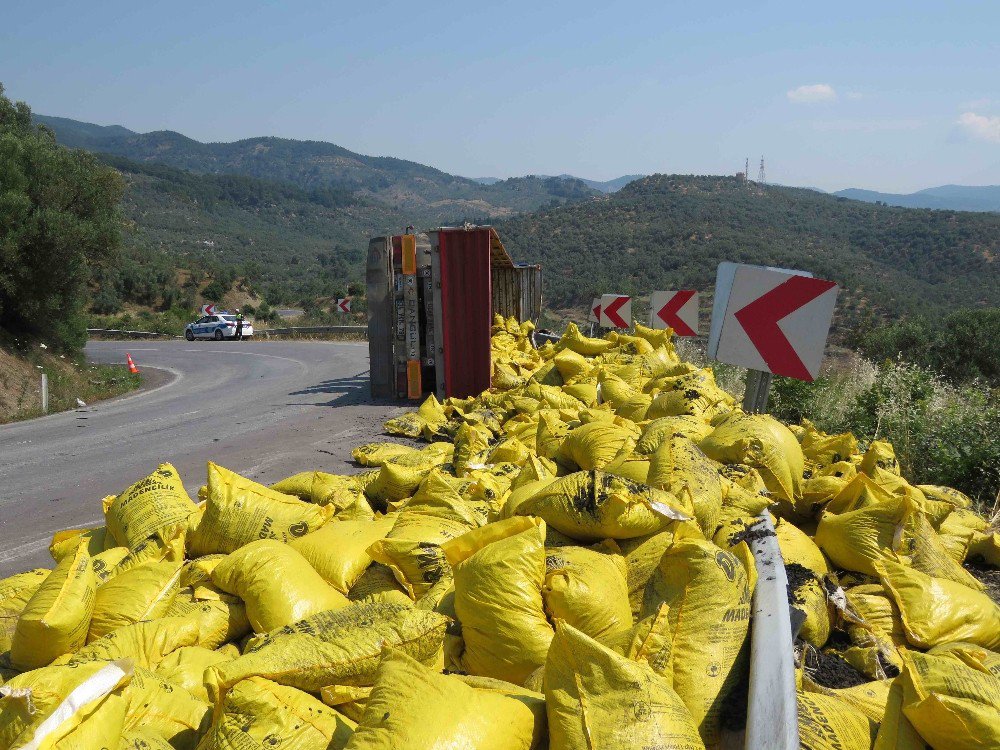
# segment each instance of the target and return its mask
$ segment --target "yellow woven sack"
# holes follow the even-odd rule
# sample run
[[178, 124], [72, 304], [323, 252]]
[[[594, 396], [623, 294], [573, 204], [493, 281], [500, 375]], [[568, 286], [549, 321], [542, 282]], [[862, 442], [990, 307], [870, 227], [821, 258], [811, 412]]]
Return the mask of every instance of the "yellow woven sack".
[[416, 438], [424, 434], [430, 436], [442, 425], [447, 421], [447, 416], [443, 407], [432, 393], [421, 405], [417, 410], [387, 421], [384, 426], [387, 433]]
[[63, 655], [55, 663], [75, 665], [95, 661], [113, 661], [126, 659], [136, 666], [152, 670], [168, 655], [179, 649], [197, 644], [199, 637], [198, 623], [181, 618], [166, 617], [148, 622], [142, 622], [122, 627], [102, 638], [88, 644], [72, 654]]
[[804, 619], [799, 629], [798, 637], [817, 648], [822, 647], [828, 640], [831, 630], [831, 613], [824, 578], [817, 575], [809, 569], [791, 562], [786, 567], [789, 607], [793, 614], [799, 613]]
[[0, 581], [0, 656], [9, 650], [18, 620], [28, 602], [45, 580], [51, 571], [44, 569], [35, 569], [27, 572], [13, 575]]
[[797, 695], [800, 746], [812, 750], [870, 750], [877, 734], [878, 725], [858, 709], [832, 696], [799, 691]]
[[679, 415], [658, 418], [650, 422], [644, 427], [635, 449], [637, 453], [648, 455], [653, 453], [666, 439], [675, 435], [681, 435], [695, 442], [699, 442], [712, 431], [712, 427], [696, 417], [689, 415]]
[[354, 723], [313, 697], [297, 689], [281, 685], [259, 677], [252, 677], [238, 683], [227, 693], [223, 702], [217, 708], [214, 720], [199, 750], [238, 750], [277, 747], [284, 750], [344, 750], [352, 734]]
[[197, 508], [184, 488], [183, 483], [176, 470], [170, 463], [163, 463], [151, 474], [135, 483], [119, 495], [105, 498], [104, 509], [107, 528], [119, 545], [131, 548], [166, 528], [185, 521]]
[[598, 541], [605, 538], [626, 539], [648, 535], [668, 528], [672, 521], [693, 518], [693, 509], [689, 497], [679, 499], [666, 492], [600, 471], [578, 472], [560, 478], [517, 507], [517, 514], [541, 517], [556, 530], [581, 541]]
[[838, 514], [824, 513], [821, 518], [814, 537], [815, 542], [837, 567], [870, 575], [877, 575], [876, 566], [878, 562], [893, 558], [893, 545], [898, 529], [907, 511], [906, 505], [901, 502], [881, 502]]
[[419, 449], [397, 443], [383, 442], [365, 444], [355, 447], [351, 452], [352, 459], [363, 466], [380, 467], [389, 459], [399, 456], [419, 454]]
[[900, 533], [895, 541], [894, 550], [900, 555], [905, 555], [913, 568], [935, 578], [945, 578], [967, 586], [978, 591], [985, 591], [985, 586], [961, 566], [949, 553], [941, 538], [923, 513], [919, 512], [911, 512], [904, 518]]
[[334, 521], [303, 537], [291, 541], [289, 545], [303, 556], [318, 573], [332, 586], [345, 595], [373, 560], [367, 550], [373, 543], [385, 537], [392, 528], [395, 521], [395, 513], [374, 520]]
[[236, 645], [228, 644], [217, 651], [198, 646], [188, 646], [175, 650], [159, 662], [155, 670], [156, 675], [168, 682], [182, 688], [200, 700], [208, 703], [210, 699], [204, 683], [204, 672], [208, 667], [230, 661], [241, 655]]
[[620, 452], [630, 452], [635, 443], [636, 437], [632, 431], [617, 426], [609, 422], [593, 422], [576, 428], [570, 431], [563, 442], [556, 457], [558, 461], [571, 471], [581, 469], [586, 470], [602, 468]]
[[641, 609], [644, 590], [666, 550], [674, 543], [675, 538], [690, 536], [696, 538], [705, 538], [699, 526], [693, 521], [673, 521], [662, 531], [649, 535], [620, 541], [619, 546], [625, 556], [627, 585], [629, 592], [630, 607], [634, 618], [638, 616]]
[[760, 414], [747, 415], [737, 411], [720, 423], [708, 436], [701, 441], [700, 446], [709, 458], [725, 463], [741, 463], [750, 465], [759, 471], [767, 487], [778, 499], [790, 504], [800, 495], [804, 464], [802, 449], [796, 438], [787, 427], [772, 417]]
[[122, 734], [119, 750], [173, 750], [172, 745], [160, 736], [142, 729], [138, 728], [129, 731]]
[[365, 487], [364, 492], [365, 497], [372, 502], [373, 507], [383, 508], [386, 504], [400, 501], [413, 495], [427, 475], [436, 467], [431, 462], [420, 466], [411, 466], [389, 461], [379, 469], [376, 479]]
[[353, 750], [425, 750], [429, 748], [475, 748], [479, 750], [530, 750], [538, 745], [545, 732], [545, 705], [492, 690], [475, 689], [454, 676], [437, 674], [402, 652], [387, 648], [383, 654], [375, 684], [366, 703], [364, 713], [348, 746]]
[[897, 679], [891, 682], [884, 714], [881, 720], [873, 750], [931, 750], [930, 746], [924, 741], [902, 711], [903, 695], [903, 684], [901, 680]]
[[602, 354], [612, 347], [612, 343], [606, 340], [586, 337], [580, 331], [576, 324], [571, 322], [567, 325], [561, 339], [555, 344], [559, 350], [568, 349], [587, 357], [591, 357]]
[[876, 440], [872, 442], [862, 458], [858, 468], [862, 472], [870, 476], [874, 475], [878, 469], [883, 470], [898, 476], [901, 472], [896, 458], [893, 446], [889, 442]]
[[182, 566], [173, 562], [143, 564], [104, 583], [97, 591], [87, 641], [94, 641], [120, 627], [143, 621], [154, 620], [163, 616], [170, 607], [178, 590]]
[[904, 669], [899, 678], [903, 688], [902, 712], [917, 731], [932, 747], [952, 750], [978, 750], [1000, 747], [1000, 678], [994, 675], [969, 651], [959, 651], [946, 654], [924, 654], [908, 651], [903, 654]]
[[203, 517], [195, 530], [188, 537], [188, 553], [193, 557], [216, 553], [230, 553], [257, 539], [274, 539], [284, 542], [300, 537], [321, 527], [336, 512], [332, 506], [318, 506], [301, 501], [295, 497], [277, 492], [238, 475], [209, 461], [208, 468], [208, 496]]
[[91, 557], [91, 566], [94, 571], [96, 580], [99, 587], [112, 578], [119, 570], [119, 566], [130, 554], [130, 550], [125, 547], [113, 547], [110, 549], [96, 554]]
[[625, 561], [618, 546], [610, 539], [592, 548], [568, 546], [546, 551], [546, 575], [542, 593], [545, 609], [551, 620], [561, 619], [595, 640], [608, 644], [620, 639], [632, 626], [631, 609], [629, 603]]
[[460, 621], [466, 649], [461, 661], [466, 671], [475, 675], [493, 677], [520, 684], [543, 663], [552, 635], [552, 629], [545, 617], [541, 591], [545, 577], [545, 524], [537, 519], [515, 517], [483, 527], [445, 545], [444, 550], [453, 567], [455, 586], [455, 610]]
[[99, 574], [95, 571], [101, 584], [141, 565], [158, 562], [182, 562], [184, 558], [187, 533], [187, 525], [178, 525], [164, 529], [130, 549], [127, 554], [111, 570], [103, 570]]
[[243, 601], [238, 598], [219, 591], [213, 586], [201, 585], [196, 591], [190, 588], [182, 589], [175, 598], [164, 617], [179, 617], [196, 624], [199, 632], [197, 645], [214, 650], [227, 642], [241, 638], [252, 630]]
[[31, 597], [19, 617], [10, 645], [10, 662], [15, 668], [24, 671], [46, 666], [59, 656], [77, 650], [85, 643], [94, 605], [96, 582], [85, 545], [80, 545], [74, 554], [63, 558]]
[[[845, 591], [846, 600], [852, 611], [862, 618], [866, 626], [889, 638], [895, 646], [907, 644], [906, 634], [898, 608], [883, 586], [879, 583], [851, 587]], [[849, 625], [848, 630], [853, 630]]]
[[103, 700], [85, 708], [79, 715], [84, 716], [78, 725], [52, 744], [52, 750], [105, 750], [118, 747], [121, 741], [127, 706], [127, 702], [118, 695], [112, 693], [106, 696]]
[[670, 622], [668, 606], [662, 603], [655, 613], [639, 620], [629, 634], [627, 640], [623, 639], [615, 650], [620, 651], [629, 659], [634, 661], [645, 662], [659, 675], [667, 679], [673, 684], [673, 675], [672, 644], [673, 627]]
[[115, 546], [116, 542], [109, 534], [106, 526], [85, 529], [73, 529], [55, 532], [48, 550], [53, 559], [57, 562], [67, 555], [72, 554], [80, 543], [86, 543], [88, 553], [93, 557], [111, 547]]
[[967, 662], [970, 658], [980, 663], [993, 675], [1000, 678], [1000, 652], [961, 642], [951, 642], [946, 644], [942, 644], [931, 649], [927, 653], [934, 655], [939, 655], [953, 653], [959, 656], [962, 660]]
[[547, 709], [550, 746], [553, 750], [633, 750], [637, 748], [656, 748], [660, 750], [703, 750], [704, 746], [690, 713], [667, 679], [657, 674], [645, 663], [627, 659], [562, 622], [556, 621], [556, 633], [546, 659], [543, 683]]
[[221, 696], [234, 684], [250, 676], [259, 676], [314, 693], [331, 684], [363, 686], [374, 684], [383, 645], [398, 647], [417, 660], [426, 663], [434, 662], [441, 649], [448, 618], [437, 613], [399, 605], [359, 603], [343, 610], [324, 612], [252, 640], [239, 658], [207, 669], [204, 677], [216, 706]]
[[583, 356], [571, 349], [567, 348], [558, 353], [552, 360], [563, 379], [565, 383], [569, 383], [578, 377], [584, 374], [591, 369], [593, 363]]
[[327, 583], [309, 564], [301, 554], [288, 545], [271, 539], [263, 539], [243, 546], [218, 564], [212, 572], [213, 583], [224, 591], [238, 596], [245, 602], [248, 619], [256, 632], [267, 632], [325, 610], [335, 610], [349, 605], [348, 599]]
[[646, 481], [648, 485], [664, 490], [677, 499], [677, 506], [691, 504], [697, 522], [706, 536], [713, 536], [719, 523], [723, 499], [722, 483], [715, 464], [688, 438], [676, 435], [665, 439], [650, 457], [650, 466]]
[[283, 494], [296, 496], [303, 500], [322, 506], [330, 505], [339, 510], [349, 507], [362, 497], [361, 489], [355, 477], [333, 474], [317, 471], [308, 471], [296, 474], [270, 486], [270, 489]]
[[116, 662], [94, 662], [78, 666], [51, 666], [17, 675], [0, 687], [0, 746], [8, 750], [49, 747], [56, 740], [69, 734], [78, 726], [117, 688], [128, 681], [132, 673], [132, 666], [126, 661]]
[[136, 667], [131, 680], [122, 689], [120, 694], [128, 703], [124, 731], [139, 729], [153, 733], [168, 741], [177, 750], [193, 750], [208, 727], [211, 717], [209, 706], [186, 691], [178, 689], [152, 672], [141, 667]]
[[685, 538], [676, 541], [665, 552], [645, 591], [642, 612], [643, 617], [655, 613], [662, 603], [669, 607], [668, 618], [671, 626], [673, 687], [686, 705], [707, 746], [718, 742], [721, 703], [736, 685], [747, 678], [748, 665], [744, 648], [749, 629], [751, 593], [745, 568], [736, 556], [705, 540]]
[[881, 722], [885, 713], [891, 682], [887, 680], [876, 680], [851, 687], [834, 689], [828, 688], [815, 683], [806, 673], [802, 675], [802, 691], [809, 693], [816, 693], [836, 698], [837, 700], [858, 710], [877, 723]]
[[354, 722], [359, 722], [364, 714], [364, 708], [372, 689], [371, 687], [363, 687], [335, 685], [323, 687], [320, 693], [321, 698], [324, 704], [335, 708], [338, 712]]
[[774, 525], [776, 538], [785, 564], [796, 563], [810, 570], [818, 576], [822, 576], [829, 573], [829, 567], [823, 553], [813, 540], [796, 526], [784, 519], [778, 519]]
[[350, 590], [348, 598], [353, 602], [383, 603], [400, 605], [408, 607], [413, 606], [413, 601], [397, 580], [392, 570], [388, 566], [373, 562]]
[[884, 561], [876, 566], [883, 584], [899, 609], [907, 637], [911, 644], [924, 649], [952, 641], [963, 641], [994, 650], [1000, 649], [1000, 607], [985, 594], [949, 580], [933, 578], [915, 570], [890, 561]]

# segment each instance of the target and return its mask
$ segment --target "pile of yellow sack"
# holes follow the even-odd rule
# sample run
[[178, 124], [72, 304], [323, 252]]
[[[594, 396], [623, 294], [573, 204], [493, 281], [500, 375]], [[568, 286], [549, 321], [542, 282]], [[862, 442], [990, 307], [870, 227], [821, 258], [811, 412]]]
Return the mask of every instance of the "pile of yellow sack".
[[[572, 324], [559, 341], [534, 349], [529, 326], [498, 319], [493, 332], [493, 388], [475, 398], [428, 401], [385, 425], [389, 433], [425, 441], [360, 445], [351, 455], [366, 470], [351, 477], [306, 470], [267, 488], [213, 464], [196, 501], [168, 463], [104, 503], [104, 526], [58, 533], [50, 548], [55, 566], [0, 580], [0, 748], [183, 750], [313, 749], [682, 750], [735, 746], [729, 729], [745, 704], [755, 564], [746, 540], [765, 507], [774, 513], [798, 631], [797, 659], [802, 747], [895, 750], [1000, 747], [1000, 609], [962, 564], [969, 556], [1000, 566], [1000, 538], [962, 494], [944, 487], [911, 485], [901, 477], [890, 445], [879, 441], [861, 449], [852, 435], [825, 435], [808, 424], [789, 427], [766, 415], [746, 415], [705, 369], [680, 361], [665, 330], [587, 338]], [[833, 654], [865, 677], [861, 685], [831, 689], [815, 669], [818, 656]]]

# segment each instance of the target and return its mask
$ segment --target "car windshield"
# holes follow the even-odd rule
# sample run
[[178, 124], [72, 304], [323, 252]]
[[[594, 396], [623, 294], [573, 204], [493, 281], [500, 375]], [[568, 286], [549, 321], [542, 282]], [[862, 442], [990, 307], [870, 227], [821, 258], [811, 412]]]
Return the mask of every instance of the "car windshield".
[[235, 316], [231, 315], [223, 315], [219, 317], [228, 322], [232, 322], [235, 321]]

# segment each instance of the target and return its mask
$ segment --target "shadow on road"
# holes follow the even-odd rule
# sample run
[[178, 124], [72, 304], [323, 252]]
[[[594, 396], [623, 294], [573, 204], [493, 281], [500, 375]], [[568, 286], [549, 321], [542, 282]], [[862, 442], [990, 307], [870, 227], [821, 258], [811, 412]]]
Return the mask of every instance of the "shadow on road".
[[305, 395], [336, 394], [331, 401], [305, 403], [291, 402], [287, 405], [294, 406], [300, 405], [309, 406], [317, 406], [340, 407], [365, 403], [369, 404], [382, 402], [371, 399], [369, 373], [366, 371], [353, 376], [331, 379], [303, 389], [291, 392], [290, 396]]

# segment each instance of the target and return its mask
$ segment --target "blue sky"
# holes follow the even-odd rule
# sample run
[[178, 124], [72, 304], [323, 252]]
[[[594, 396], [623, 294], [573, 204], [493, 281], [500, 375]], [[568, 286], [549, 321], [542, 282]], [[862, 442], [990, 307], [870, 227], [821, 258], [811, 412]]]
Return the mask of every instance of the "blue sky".
[[571, 173], [596, 179], [651, 172], [735, 173], [749, 155], [753, 175], [763, 154], [769, 181], [834, 189], [852, 186], [903, 192], [945, 183], [1000, 184], [1000, 2], [691, 3], [657, 2], [283, 2], [48, 2], [4, 0], [0, 13], [0, 79], [11, 98], [24, 99], [38, 112], [146, 131], [170, 128], [200, 140], [226, 141], [261, 135], [330, 141], [362, 153], [403, 157], [467, 176]]

